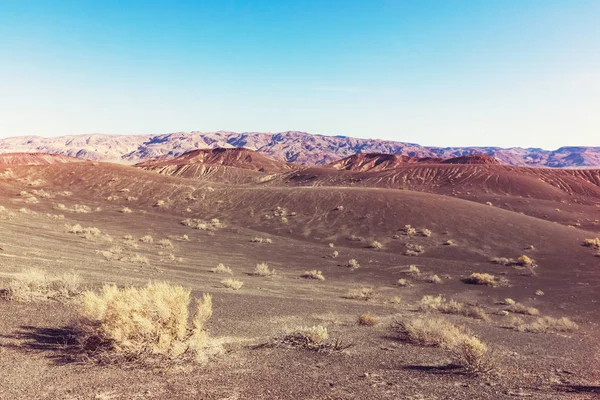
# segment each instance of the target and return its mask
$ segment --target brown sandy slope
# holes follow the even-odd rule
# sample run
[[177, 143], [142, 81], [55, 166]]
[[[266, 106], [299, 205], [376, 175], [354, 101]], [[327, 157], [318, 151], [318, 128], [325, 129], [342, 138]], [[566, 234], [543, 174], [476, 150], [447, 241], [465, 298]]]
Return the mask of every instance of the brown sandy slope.
[[86, 161], [78, 158], [55, 154], [35, 153], [5, 153], [0, 155], [0, 165], [44, 165], [64, 163], [81, 162]]
[[[592, 233], [500, 208], [433, 193], [363, 186], [325, 186], [324, 174], [320, 185], [277, 186], [275, 181], [260, 185], [236, 185], [166, 176], [126, 166], [84, 163], [61, 165], [12, 167], [10, 175], [0, 166], [0, 204], [8, 210], [0, 213], [1, 283], [24, 267], [36, 266], [53, 272], [78, 270], [90, 288], [105, 282], [140, 285], [153, 278], [190, 286], [196, 295], [209, 292], [214, 296], [214, 315], [207, 325], [212, 336], [223, 339], [228, 352], [204, 366], [178, 365], [155, 369], [69, 363], [66, 330], [75, 316], [74, 305], [51, 302], [23, 304], [0, 301], [0, 398], [21, 399], [165, 398], [182, 399], [510, 399], [516, 396], [537, 399], [593, 399], [600, 384], [599, 351], [600, 258], [582, 244]], [[489, 323], [455, 315], [447, 317], [468, 327], [490, 345], [498, 359], [498, 371], [488, 376], [468, 377], [451, 367], [449, 353], [437, 348], [419, 347], [393, 338], [390, 328], [391, 321], [419, 316], [416, 303], [425, 294], [443, 296], [483, 306], [491, 316]], [[326, 325], [332, 336], [353, 344], [352, 348], [331, 355], [283, 348], [253, 348], [289, 327]], [[497, 314], [503, 307], [496, 302], [508, 297], [539, 309], [544, 316], [569, 317], [582, 326], [579, 331], [560, 334], [521, 333], [506, 328], [511, 318]], [[489, 263], [490, 257], [517, 257], [525, 253], [537, 261], [536, 276], [524, 276], [524, 270]], [[467, 285], [460, 280], [473, 272], [487, 272], [508, 279], [509, 286], [495, 288]], [[230, 266], [245, 287], [234, 292], [218, 285], [222, 277], [208, 271], [219, 263]], [[146, 255], [149, 265], [107, 260], [98, 251], [121, 245], [126, 253]], [[95, 226], [114, 240], [88, 240], [66, 232], [65, 223]], [[226, 226], [213, 232], [192, 229], [179, 223], [185, 218], [218, 219]], [[438, 274], [445, 282], [441, 284], [424, 283], [403, 273], [409, 264], [416, 264], [424, 274]], [[368, 302], [343, 298], [350, 288], [374, 287], [376, 296]], [[272, 279], [247, 276], [257, 262], [266, 262], [278, 272]], [[401, 235], [399, 230], [407, 224], [433, 231], [430, 237]], [[380, 321], [372, 328], [357, 326], [357, 315], [369, 311]], [[50, 196], [28, 205], [20, 191], [45, 190]], [[322, 269], [326, 281], [300, 280], [299, 275], [309, 269]], [[425, 252], [416, 257], [402, 255], [408, 243], [423, 245]], [[57, 210], [59, 202], [69, 208], [76, 204], [90, 206], [88, 214]], [[133, 234], [138, 248], [126, 247], [121, 237]], [[352, 272], [345, 265], [349, 259], [357, 259], [362, 267]], [[272, 238], [273, 244], [251, 243], [253, 236]], [[414, 282], [409, 289], [394, 285], [400, 277]], [[156, 242], [169, 237], [175, 248], [166, 250]], [[366, 247], [373, 238], [384, 244], [380, 251]], [[155, 243], [143, 243], [136, 240], [150, 233]], [[331, 259], [329, 243], [333, 243], [340, 256]], [[47, 213], [64, 215], [64, 221], [48, 217]], [[391, 303], [393, 296], [402, 296], [401, 305]], [[493, 166], [459, 166], [463, 168], [497, 168]], [[438, 168], [459, 168], [454, 165], [442, 165]], [[455, 246], [442, 245], [451, 239]], [[133, 212], [120, 213], [125, 206]], [[352, 234], [362, 240], [348, 240]], [[22, 207], [34, 212], [18, 212]]]

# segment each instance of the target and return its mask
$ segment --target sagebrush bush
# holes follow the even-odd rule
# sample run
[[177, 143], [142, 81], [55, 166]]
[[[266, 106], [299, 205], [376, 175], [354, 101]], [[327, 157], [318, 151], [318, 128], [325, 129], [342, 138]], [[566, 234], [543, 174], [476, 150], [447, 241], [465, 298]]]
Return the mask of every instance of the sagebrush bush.
[[252, 275], [267, 277], [275, 274], [275, 270], [274, 269], [270, 269], [267, 263], [260, 263], [256, 265], [255, 269], [252, 273]]
[[325, 278], [320, 270], [311, 270], [310, 271], [306, 271], [300, 276], [308, 279], [325, 280]]
[[227, 274], [232, 275], [233, 273], [230, 267], [228, 267], [221, 263], [219, 263], [216, 268], [211, 269], [211, 272], [216, 273]]
[[472, 273], [471, 275], [463, 280], [465, 283], [479, 285], [484, 285], [492, 287], [498, 287], [501, 283], [495, 276], [487, 273]]
[[229, 279], [222, 280], [221, 283], [224, 287], [229, 288], [233, 290], [239, 290], [243, 286], [243, 282], [235, 279], [227, 278]]
[[192, 326], [188, 325], [191, 290], [164, 282], [152, 282], [138, 289], [134, 287], [120, 288], [114, 285], [104, 285], [99, 293], [88, 291], [84, 292], [81, 311], [82, 317], [80, 325], [85, 341], [84, 347], [94, 355], [105, 356], [107, 360], [122, 361], [144, 361], [155, 358], [177, 358], [192, 354], [199, 360], [206, 355], [211, 343], [204, 326], [212, 314], [212, 297], [206, 293], [201, 300], [196, 300], [192, 322]]
[[38, 300], [57, 299], [67, 299], [75, 296], [80, 293], [80, 288], [81, 278], [77, 273], [73, 272], [64, 273], [56, 275], [52, 275], [40, 269], [27, 269], [15, 275], [8, 283], [5, 293], [7, 300], [25, 302]]

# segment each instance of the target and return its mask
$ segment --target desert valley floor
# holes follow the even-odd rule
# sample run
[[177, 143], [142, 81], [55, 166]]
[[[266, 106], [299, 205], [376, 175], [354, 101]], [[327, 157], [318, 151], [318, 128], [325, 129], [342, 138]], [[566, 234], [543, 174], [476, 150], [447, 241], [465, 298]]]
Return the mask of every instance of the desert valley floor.
[[[190, 288], [194, 297], [212, 294], [214, 311], [206, 326], [210, 336], [221, 343], [223, 351], [204, 362], [169, 362], [162, 365], [102, 364], [73, 357], [70, 329], [78, 317], [78, 298], [21, 302], [0, 299], [0, 399], [511, 399], [592, 399], [600, 397], [600, 251], [589, 240], [600, 236], [600, 172], [596, 170], [548, 170], [497, 165], [420, 163], [379, 170], [321, 167], [297, 168], [266, 163], [255, 170], [236, 165], [191, 166], [165, 162], [133, 166], [88, 161], [76, 162], [66, 158], [55, 162], [43, 160], [31, 165], [19, 160], [0, 164], [0, 290], [20, 273], [34, 267], [53, 275], [74, 271], [81, 276], [83, 289], [96, 290], [106, 283], [141, 286], [150, 281], [164, 281]], [[468, 329], [490, 348], [494, 369], [485, 373], [467, 373], [446, 349], [406, 341], [393, 327], [401, 321], [439, 316]], [[291, 329], [321, 325], [327, 328], [331, 342], [341, 344], [324, 352], [299, 347], [267, 345]], [[440, 296], [484, 312], [478, 318], [460, 313], [444, 313], [424, 303], [424, 296]], [[567, 317], [576, 328], [531, 329], [547, 316], [554, 321]], [[494, 285], [466, 283], [473, 272], [494, 275]], [[258, 263], [267, 263], [276, 273], [267, 277], [251, 275]], [[238, 291], [221, 283], [226, 277], [244, 282]], [[211, 272], [219, 263], [231, 269], [232, 276]], [[301, 277], [310, 270], [322, 271], [324, 280]], [[373, 324], [359, 324], [358, 317], [366, 313], [373, 317]]]

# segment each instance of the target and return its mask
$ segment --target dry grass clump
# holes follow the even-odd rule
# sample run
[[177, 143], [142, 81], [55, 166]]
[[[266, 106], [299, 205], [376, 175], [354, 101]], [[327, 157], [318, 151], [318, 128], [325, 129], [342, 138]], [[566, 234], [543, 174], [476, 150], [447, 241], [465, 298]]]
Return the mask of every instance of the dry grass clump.
[[267, 263], [261, 263], [257, 264], [254, 270], [251, 274], [251, 275], [267, 277], [271, 276], [275, 274], [275, 270], [274, 269], [270, 269]]
[[579, 329], [578, 323], [577, 324], [566, 317], [558, 318], [558, 319], [547, 316], [536, 318], [532, 323], [526, 323], [520, 318], [516, 318], [511, 321], [511, 327], [516, 330], [522, 332], [540, 333], [557, 332], [567, 332]]
[[164, 207], [165, 205], [165, 201], [163, 200], [158, 200], [155, 204], [154, 206], [157, 207]]
[[402, 278], [403, 279], [398, 279], [397, 284], [398, 286], [403, 287], [410, 287], [412, 286], [410, 282], [406, 279]]
[[383, 246], [379, 241], [373, 240], [369, 245], [368, 247], [370, 248], [377, 249], [382, 249], [383, 247]]
[[591, 247], [593, 249], [600, 250], [600, 238], [596, 238], [592, 239], [585, 239], [583, 245], [587, 247]]
[[410, 225], [408, 224], [401, 230], [405, 236], [412, 236], [416, 234], [417, 232], [417, 230]]
[[358, 317], [358, 321], [359, 325], [366, 326], [373, 326], [377, 324], [377, 322], [376, 318], [369, 313], [364, 313]]
[[211, 272], [215, 273], [226, 274], [232, 275], [233, 273], [230, 267], [228, 267], [221, 263], [219, 263], [216, 268], [211, 269]]
[[470, 333], [463, 327], [455, 325], [443, 318], [427, 316], [425, 317], [420, 317], [407, 321], [401, 321], [397, 322], [393, 325], [393, 329], [400, 334], [403, 339], [407, 340], [420, 345], [440, 347], [449, 350], [456, 362], [464, 368], [467, 372], [474, 373], [485, 373], [491, 371], [494, 366], [494, 361], [489, 352], [487, 345], [478, 338]]
[[158, 245], [165, 248], [168, 248], [172, 249], [174, 247], [172, 243], [169, 239], [160, 239], [162, 240], [158, 241]]
[[344, 206], [340, 205], [335, 208], [333, 209], [337, 211], [342, 211], [344, 210]]
[[543, 291], [538, 289], [538, 290], [535, 291], [535, 295], [538, 296], [543, 296], [546, 294]]
[[174, 359], [192, 355], [199, 359], [207, 355], [211, 342], [204, 326], [212, 314], [212, 297], [206, 293], [202, 300], [196, 299], [191, 327], [188, 325], [191, 290], [164, 282], [152, 282], [141, 288], [130, 287], [126, 288], [119, 288], [113, 285], [104, 285], [98, 294], [89, 290], [84, 293], [81, 312], [82, 318], [80, 326], [84, 347], [88, 353], [106, 362], [146, 362], [157, 359]]
[[357, 236], [353, 234], [346, 238], [350, 241], [359, 242], [361, 242], [365, 240], [365, 238], [361, 236]]
[[493, 275], [486, 273], [473, 273], [462, 281], [465, 283], [479, 285], [484, 285], [492, 287], [497, 287], [501, 285], [501, 281]]
[[101, 230], [95, 227], [84, 228], [79, 224], [71, 225], [66, 223], [67, 232], [70, 233], [81, 235], [85, 238], [89, 240], [93, 240], [101, 235]]
[[255, 236], [257, 237], [253, 237], [250, 241], [254, 243], [264, 243], [271, 244], [273, 243], [272, 239], [268, 238], [266, 238]]
[[234, 290], [240, 290], [244, 283], [241, 281], [229, 278], [228, 279], [222, 280], [220, 283], [225, 287]]
[[73, 212], [76, 213], [90, 213], [92, 210], [89, 206], [76, 204], [72, 206], [69, 207], [61, 203], [59, 203], [55, 205], [55, 209], [63, 211]]
[[360, 268], [360, 265], [356, 259], [350, 259], [347, 264], [347, 267], [353, 270]]
[[146, 235], [141, 238], [140, 239], [141, 242], [146, 243], [153, 243], [154, 240], [152, 236], [150, 235]]
[[320, 270], [309, 270], [311, 271], [306, 271], [300, 276], [303, 278], [321, 280], [325, 280], [325, 278]]
[[490, 260], [493, 263], [501, 265], [506, 266], [514, 265], [516, 262], [516, 260], [510, 258], [502, 257], [495, 257]]
[[448, 314], [461, 315], [476, 319], [487, 321], [489, 317], [485, 311], [481, 307], [464, 304], [451, 299], [448, 301], [440, 295], [438, 296], [432, 296], [426, 295], [421, 300], [419, 304], [420, 311], [437, 311]]
[[132, 210], [130, 208], [126, 207], [125, 207], [119, 211], [122, 213], [132, 213]]
[[408, 270], [404, 271], [406, 273], [413, 276], [417, 276], [421, 273], [419, 268], [415, 265], [410, 265]]
[[424, 252], [425, 250], [423, 246], [417, 244], [413, 244], [410, 243], [406, 244], [406, 249], [404, 253], [404, 255], [411, 256], [416, 256]]
[[424, 237], [430, 237], [432, 234], [431, 230], [423, 228], [419, 230], [419, 234]]
[[320, 325], [316, 326], [308, 327], [298, 327], [285, 334], [280, 338], [276, 340], [277, 344], [287, 346], [289, 347], [302, 348], [315, 351], [320, 351], [328, 349], [337, 349], [338, 345], [337, 343], [332, 345], [327, 343], [329, 336], [327, 328]]
[[200, 219], [186, 218], [181, 223], [182, 225], [190, 227], [195, 229], [209, 231], [213, 231], [220, 228], [223, 228], [224, 226], [218, 218], [214, 218], [209, 222]]
[[433, 274], [429, 275], [423, 276], [419, 279], [422, 281], [429, 283], [439, 284], [443, 283], [443, 281], [439, 276], [435, 274]]
[[513, 313], [536, 316], [540, 314], [540, 311], [536, 308], [532, 307], [528, 307], [509, 298], [506, 298], [503, 303], [508, 306], [504, 310]]
[[455, 245], [455, 242], [452, 240], [447, 240], [443, 242], [442, 245], [447, 246], [451, 246]]
[[7, 300], [25, 302], [38, 300], [59, 299], [67, 299], [75, 296], [81, 293], [79, 289], [81, 281], [81, 277], [75, 272], [64, 273], [59, 275], [51, 275], [42, 270], [36, 269], [29, 269], [15, 275], [9, 282], [4, 294]]
[[522, 255], [517, 259], [516, 263], [521, 266], [526, 267], [531, 267], [535, 265], [535, 261], [528, 256], [526, 255]]
[[330, 257], [333, 258], [337, 258], [339, 255], [339, 251], [335, 250], [331, 253]]
[[350, 289], [347, 293], [347, 294], [343, 296], [344, 298], [349, 299], [368, 301], [369, 300], [373, 297], [374, 293], [374, 289], [370, 287], [361, 287], [363, 288], [354, 289]]

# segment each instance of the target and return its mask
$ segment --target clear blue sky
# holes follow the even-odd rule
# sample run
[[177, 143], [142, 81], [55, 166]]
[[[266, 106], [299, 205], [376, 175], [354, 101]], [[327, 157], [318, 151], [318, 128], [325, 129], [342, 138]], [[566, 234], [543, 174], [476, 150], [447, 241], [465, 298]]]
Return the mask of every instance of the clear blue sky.
[[505, 0], [273, 1], [146, 1], [80, 0], [70, 1], [0, 0], [0, 137], [34, 134], [47, 136], [90, 133], [140, 134], [198, 130], [266, 131], [300, 130], [315, 133], [389, 139], [432, 145], [492, 145], [554, 148], [565, 145], [600, 145], [600, 0]]

